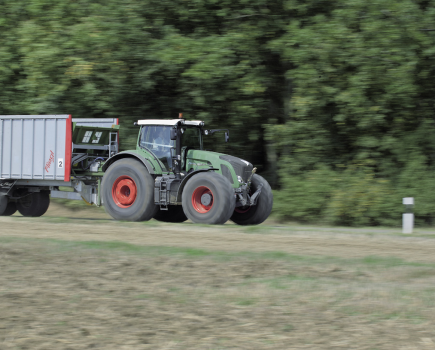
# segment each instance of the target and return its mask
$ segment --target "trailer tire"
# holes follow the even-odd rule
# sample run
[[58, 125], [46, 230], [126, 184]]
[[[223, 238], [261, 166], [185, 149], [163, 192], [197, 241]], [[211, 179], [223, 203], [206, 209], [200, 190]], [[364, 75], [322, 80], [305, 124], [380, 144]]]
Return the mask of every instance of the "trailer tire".
[[16, 205], [18, 210], [20, 214], [26, 217], [39, 217], [46, 213], [50, 203], [49, 191], [41, 191], [39, 192], [31, 192], [27, 195], [19, 199], [18, 200]]
[[154, 204], [154, 180], [143, 164], [136, 160], [131, 158], [126, 158], [113, 162], [106, 171], [103, 177], [102, 184], [102, 194], [104, 206], [107, 213], [116, 220], [137, 221], [145, 221], [149, 220], [155, 216], [159, 206]]
[[154, 217], [155, 220], [163, 222], [174, 223], [179, 223], [183, 222], [187, 220], [187, 218], [185, 214], [181, 205], [169, 205], [167, 210], [159, 210]]
[[2, 196], [4, 195], [0, 196], [0, 216], [10, 216], [14, 214], [17, 210], [16, 204], [14, 202], [10, 202], [7, 196]]
[[185, 214], [193, 223], [218, 224], [223, 224], [229, 220], [234, 210], [235, 204], [235, 200], [234, 191], [229, 181], [221, 175], [214, 172], [204, 172], [193, 176], [187, 183], [182, 194], [182, 206]]
[[271, 212], [273, 204], [273, 196], [271, 188], [268, 182], [262, 177], [260, 175], [254, 174], [252, 178], [251, 187], [253, 194], [256, 190], [261, 182], [263, 185], [261, 192], [257, 200], [257, 204], [256, 205], [244, 208], [245, 207], [236, 207], [232, 216], [231, 215], [231, 220], [235, 223], [239, 225], [256, 225], [260, 224], [266, 220], [269, 216]]

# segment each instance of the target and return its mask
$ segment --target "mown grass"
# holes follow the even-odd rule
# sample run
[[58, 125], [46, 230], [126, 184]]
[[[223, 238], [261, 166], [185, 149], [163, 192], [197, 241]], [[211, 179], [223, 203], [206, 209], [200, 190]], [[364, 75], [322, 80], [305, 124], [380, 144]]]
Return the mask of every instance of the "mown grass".
[[[119, 241], [75, 241], [46, 238], [33, 238], [13, 237], [1, 236], [0, 243], [28, 243], [32, 242], [44, 247], [49, 251], [69, 251], [77, 249], [89, 249], [107, 253], [111, 251], [143, 255], [176, 255], [180, 257], [193, 258], [201, 258], [205, 257], [217, 260], [232, 260], [242, 258], [252, 260], [280, 260], [290, 262], [297, 262], [301, 264], [310, 265], [334, 264], [340, 266], [358, 266], [386, 268], [393, 268], [401, 266], [431, 268], [435, 268], [435, 263], [429, 263], [409, 261], [394, 257], [368, 256], [361, 258], [343, 258], [331, 256], [319, 256], [297, 255], [279, 251], [261, 252], [242, 251], [236, 252], [221, 251], [192, 248], [160, 246], [145, 246]], [[414, 277], [432, 275], [431, 271], [422, 270], [416, 273]]]
[[[394, 257], [369, 256], [360, 258], [319, 257], [289, 254], [284, 252], [227, 252], [177, 247], [145, 246], [117, 241], [69, 241], [53, 239], [0, 237], [0, 251], [16, 261], [12, 266], [6, 259], [8, 269], [4, 269], [4, 281], [10, 284], [0, 287], [1, 296], [11, 292], [26, 291], [18, 284], [20, 269], [41, 274], [37, 284], [29, 283], [29, 287], [39, 288], [34, 298], [50, 289], [38, 285], [56, 275], [50, 282], [56, 287], [56, 296], [65, 295], [66, 304], [61, 307], [75, 309], [81, 307], [85, 310], [102, 310], [102, 305], [110, 311], [119, 326], [161, 316], [160, 326], [151, 323], [147, 326], [154, 334], [175, 324], [175, 320], [182, 319], [192, 326], [189, 332], [180, 326], [183, 331], [161, 335], [185, 342], [188, 335], [206, 325], [204, 337], [214, 333], [221, 341], [222, 348], [229, 348], [244, 335], [254, 342], [253, 348], [262, 348], [261, 344], [270, 343], [273, 349], [277, 337], [292, 336], [292, 345], [305, 345], [323, 339], [325, 345], [337, 339], [346, 339], [367, 344], [365, 334], [371, 334], [374, 344], [381, 344], [385, 337], [395, 340], [393, 331], [396, 327], [402, 331], [416, 327], [409, 337], [415, 332], [431, 332], [435, 313], [435, 272], [435, 264], [410, 262]], [[56, 327], [65, 327], [74, 322], [74, 318], [56, 318]], [[361, 338], [354, 340], [356, 329], [360, 330]], [[106, 335], [111, 336], [112, 326], [108, 326]], [[69, 281], [61, 294], [63, 280]]]
[[[326, 234], [339, 234], [368, 236], [407, 237], [435, 239], [435, 229], [425, 228], [416, 228], [412, 234], [403, 234], [400, 229], [383, 228], [379, 227], [361, 228], [337, 227], [324, 227], [293, 225], [269, 225], [239, 226], [230, 222], [224, 225], [225, 230], [231, 232], [240, 232], [248, 234], [259, 234], [263, 235], [276, 234], [288, 235], [295, 234], [322, 234], [323, 231]], [[187, 228], [190, 226], [197, 228], [207, 228], [207, 230], [218, 231], [222, 229], [221, 226], [202, 224], [195, 224], [190, 222], [178, 223], [164, 223], [153, 219], [148, 221], [139, 222], [119, 221], [109, 218], [111, 217], [83, 218], [75, 215], [73, 211], [69, 216], [64, 215], [55, 217], [47, 216], [43, 216], [39, 218], [27, 218], [19, 216], [14, 216], [14, 219], [23, 220], [43, 220], [52, 223], [95, 223], [119, 225], [133, 227], [143, 226], [148, 227], [176, 227]], [[99, 215], [104, 212], [104, 208], [94, 208]]]

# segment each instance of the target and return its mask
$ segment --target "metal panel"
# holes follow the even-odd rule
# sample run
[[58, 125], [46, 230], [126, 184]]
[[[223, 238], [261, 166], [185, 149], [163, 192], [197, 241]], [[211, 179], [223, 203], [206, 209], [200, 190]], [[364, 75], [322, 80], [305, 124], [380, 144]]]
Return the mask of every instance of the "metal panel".
[[64, 161], [71, 157], [66, 154], [66, 144], [67, 122], [69, 115], [56, 115], [36, 116], [28, 115], [26, 116], [0, 116], [0, 178], [11, 179], [42, 180], [52, 181], [55, 180], [65, 180], [65, 165]]
[[64, 179], [65, 173], [64, 171], [65, 167], [65, 162], [68, 160], [64, 156], [66, 151], [65, 148], [65, 136], [66, 124], [66, 120], [59, 120], [58, 118], [57, 123], [56, 140], [57, 140], [55, 164], [56, 174], [56, 180]]
[[12, 140], [11, 138], [12, 146], [11, 151], [12, 155], [11, 160], [11, 171], [10, 169], [11, 174], [10, 178], [15, 179], [21, 179], [21, 167], [22, 145], [23, 141], [22, 136], [22, 119], [12, 120]]
[[69, 192], [53, 190], [51, 192], [51, 198], [60, 198], [74, 200], [83, 200], [81, 195], [79, 194], [81, 193], [73, 192]]
[[72, 122], [77, 124], [79, 126], [91, 126], [111, 128], [113, 124], [114, 125], [118, 125], [118, 118], [88, 118], [78, 119], [74, 118], [73, 120], [72, 118]]
[[23, 150], [22, 167], [22, 179], [32, 179], [33, 152], [28, 149], [28, 145], [33, 145], [33, 131], [34, 119], [24, 119], [23, 121], [24, 125], [23, 130], [23, 137], [24, 145]]
[[18, 119], [67, 119], [69, 115], [3, 115], [5, 116], [0, 115], [0, 118], [3, 119], [13, 120]]
[[71, 187], [73, 186], [72, 182], [66, 182], [62, 180], [17, 180], [15, 185], [26, 186], [56, 186]]
[[4, 120], [3, 127], [3, 131], [2, 136], [3, 134], [2, 153], [1, 161], [2, 163], [2, 172], [0, 175], [1, 178], [7, 178], [9, 179], [11, 175], [10, 173], [11, 157], [12, 155], [10, 151], [5, 151], [11, 148], [12, 136], [12, 121], [10, 120]]
[[48, 179], [51, 180], [55, 179], [54, 172], [55, 174], [56, 160], [55, 162], [56, 156], [56, 145], [55, 130], [56, 128], [55, 123], [56, 119], [45, 119], [45, 134], [46, 132], [45, 141], [45, 150], [44, 155], [45, 159], [44, 160], [45, 164], [44, 171], [44, 179]]
[[[3, 128], [4, 120], [2, 119], [0, 119], [0, 150], [3, 149]], [[1, 173], [2, 175], [2, 156], [0, 151], [0, 178], [2, 178]]]
[[[45, 136], [45, 119], [34, 119], [33, 140], [33, 160], [32, 179], [43, 179], [44, 175], [44, 168]], [[32, 149], [30, 148], [26, 147], [28, 149]]]

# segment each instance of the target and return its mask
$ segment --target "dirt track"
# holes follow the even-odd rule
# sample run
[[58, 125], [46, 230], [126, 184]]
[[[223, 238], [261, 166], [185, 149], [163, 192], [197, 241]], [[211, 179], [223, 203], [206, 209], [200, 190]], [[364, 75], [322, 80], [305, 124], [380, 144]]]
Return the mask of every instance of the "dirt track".
[[[400, 349], [404, 350], [435, 349], [435, 240], [429, 230], [420, 230], [420, 236], [402, 236], [395, 230], [379, 230], [324, 228], [291, 225], [280, 226], [270, 222], [265, 226], [246, 228], [228, 224], [217, 227], [194, 225], [189, 223], [177, 224], [115, 222], [98, 210], [70, 212], [53, 205], [45, 217], [35, 219], [16, 216], [0, 218], [0, 349], [114, 349], [196, 349], [200, 350], [247, 349]], [[268, 254], [262, 252], [285, 252], [293, 255]]]

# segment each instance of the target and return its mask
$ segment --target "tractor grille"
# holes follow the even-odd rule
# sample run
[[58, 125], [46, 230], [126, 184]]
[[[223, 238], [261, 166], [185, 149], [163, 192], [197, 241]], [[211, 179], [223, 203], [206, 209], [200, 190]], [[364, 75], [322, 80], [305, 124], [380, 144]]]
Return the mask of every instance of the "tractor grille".
[[236, 173], [236, 175], [241, 176], [244, 182], [246, 182], [252, 172], [253, 166], [252, 164], [241, 159], [233, 156], [224, 155], [219, 157], [221, 159], [230, 163], [234, 169]]

